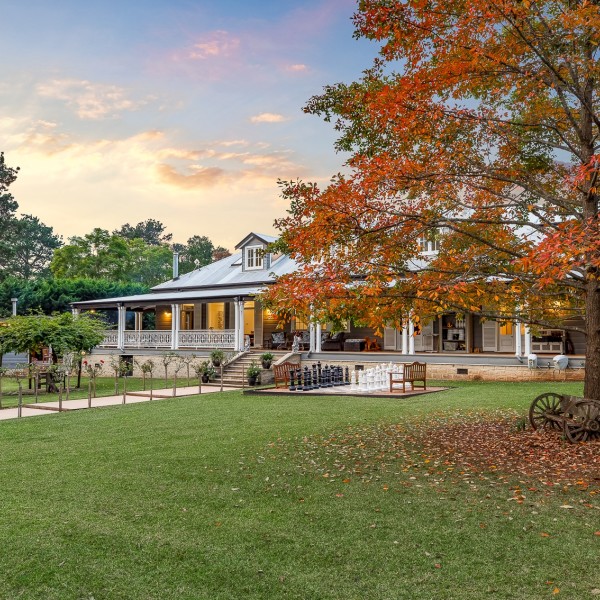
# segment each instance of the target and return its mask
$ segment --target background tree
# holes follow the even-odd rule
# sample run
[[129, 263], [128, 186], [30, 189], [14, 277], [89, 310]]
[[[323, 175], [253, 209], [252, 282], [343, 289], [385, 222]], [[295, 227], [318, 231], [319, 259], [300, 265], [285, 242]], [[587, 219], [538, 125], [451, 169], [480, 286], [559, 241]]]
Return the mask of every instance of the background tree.
[[0, 231], [2, 231], [8, 222], [13, 218], [18, 207], [18, 203], [14, 199], [9, 190], [10, 185], [16, 180], [19, 168], [14, 168], [8, 167], [5, 163], [4, 154], [2, 151], [0, 154]]
[[226, 248], [222, 246], [218, 246], [213, 249], [212, 257], [212, 261], [215, 262], [224, 258], [231, 256], [231, 252]]
[[49, 275], [49, 265], [55, 249], [59, 248], [62, 243], [60, 237], [53, 233], [53, 228], [41, 223], [39, 219], [31, 215], [24, 215], [20, 218], [12, 220], [6, 227], [3, 234], [7, 244], [6, 260], [4, 269], [0, 268], [4, 273], [27, 280], [37, 277]]
[[141, 239], [147, 244], [157, 246], [168, 244], [172, 239], [172, 234], [165, 233], [166, 228], [164, 224], [157, 220], [153, 219], [148, 219], [133, 226], [128, 223], [125, 224], [118, 230], [113, 231], [113, 234], [130, 240], [137, 239]]
[[214, 245], [208, 237], [196, 235], [188, 239], [186, 245], [174, 245], [174, 249], [180, 252], [180, 264], [179, 269], [181, 274], [187, 273], [204, 266], [210, 264], [213, 260]]
[[[430, 0], [420, 3], [407, 0], [361, 0], [355, 19], [356, 35], [382, 43], [379, 58], [357, 83], [333, 85], [309, 101], [305, 111], [334, 121], [340, 135], [336, 148], [350, 152], [349, 175], [335, 177], [326, 189], [296, 181], [284, 184], [283, 194], [290, 202], [289, 216], [275, 223], [283, 231], [280, 246], [304, 265], [299, 274], [285, 277], [267, 295], [272, 304], [308, 312], [310, 304], [319, 313], [335, 316], [350, 314], [374, 324], [402, 322], [412, 310], [421, 315], [434, 315], [449, 310], [545, 325], [561, 323], [567, 316], [584, 315], [587, 342], [585, 396], [600, 400], [600, 240], [597, 193], [600, 116], [598, 110], [600, 15], [597, 3], [580, 0]], [[421, 254], [429, 240], [439, 243], [439, 254]]]
[[18, 203], [14, 199], [9, 190], [10, 185], [16, 180], [19, 169], [8, 167], [5, 162], [4, 153], [0, 153], [0, 278], [2, 278], [4, 271], [4, 265], [8, 263], [8, 258], [12, 253], [11, 246], [6, 232], [15, 219], [15, 213], [18, 207]]
[[55, 251], [50, 268], [56, 278], [103, 278], [121, 282], [138, 283], [151, 286], [168, 279], [171, 272], [171, 250], [166, 246], [156, 246], [148, 244], [140, 238], [129, 239], [96, 227], [90, 234], [70, 238], [70, 243]]
[[27, 281], [13, 277], [9, 277], [0, 283], [0, 317], [9, 317], [12, 313], [12, 307], [11, 298], [18, 297], [18, 309], [20, 314], [31, 312], [42, 313], [48, 315], [57, 312], [67, 312], [71, 310], [70, 302], [82, 301], [139, 294], [147, 293], [150, 289], [146, 285], [135, 283], [124, 283], [102, 279], [85, 279], [81, 278], [67, 279], [43, 278]]

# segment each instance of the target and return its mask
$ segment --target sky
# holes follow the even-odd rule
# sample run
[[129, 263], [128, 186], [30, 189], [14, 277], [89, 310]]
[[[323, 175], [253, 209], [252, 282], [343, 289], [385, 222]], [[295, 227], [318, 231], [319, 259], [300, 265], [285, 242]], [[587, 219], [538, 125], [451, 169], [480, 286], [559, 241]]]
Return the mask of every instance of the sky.
[[334, 151], [336, 135], [332, 124], [302, 112], [302, 107], [327, 84], [357, 80], [378, 51], [375, 43], [353, 39], [352, 15], [357, 7], [353, 0], [0, 0], [0, 51], [3, 61], [0, 83], [0, 148], [9, 167], [20, 166], [19, 178], [10, 188], [23, 214], [34, 214], [64, 238], [88, 233], [95, 227], [115, 229], [151, 218], [162, 221], [180, 244], [193, 235], [207, 235], [214, 243], [231, 249], [251, 231], [275, 235], [273, 219], [284, 216], [287, 206], [280, 197], [277, 180], [301, 179], [325, 183], [342, 168], [347, 157]]

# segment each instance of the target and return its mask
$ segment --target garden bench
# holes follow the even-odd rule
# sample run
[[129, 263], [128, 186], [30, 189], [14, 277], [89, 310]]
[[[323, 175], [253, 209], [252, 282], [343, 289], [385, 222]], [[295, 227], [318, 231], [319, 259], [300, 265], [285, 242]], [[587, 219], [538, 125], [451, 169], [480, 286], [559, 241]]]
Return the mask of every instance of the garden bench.
[[422, 381], [422, 386], [425, 391], [426, 389], [426, 363], [415, 362], [402, 365], [404, 370], [400, 373], [390, 373], [390, 393], [394, 391], [393, 386], [396, 384], [402, 384], [402, 392], [406, 393], [406, 383], [410, 383], [414, 391], [415, 387], [415, 382]]
[[[273, 366], [275, 387], [288, 387], [290, 378], [290, 371], [296, 369], [300, 366], [287, 361], [281, 364]], [[284, 384], [281, 386], [278, 384], [280, 383]]]

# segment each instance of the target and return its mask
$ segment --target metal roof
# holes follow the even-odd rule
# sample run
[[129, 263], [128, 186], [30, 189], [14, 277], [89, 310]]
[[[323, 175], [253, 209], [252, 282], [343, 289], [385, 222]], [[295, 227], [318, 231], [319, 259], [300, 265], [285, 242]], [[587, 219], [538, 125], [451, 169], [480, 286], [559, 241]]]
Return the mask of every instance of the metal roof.
[[161, 293], [152, 293], [76, 302], [71, 305], [77, 308], [114, 308], [120, 304], [130, 307], [139, 306], [153, 306], [162, 304], [189, 302], [200, 300], [220, 301], [231, 300], [238, 297], [242, 299], [254, 296], [260, 292], [264, 286], [245, 286], [228, 287], [224, 286], [210, 289], [181, 291], [173, 290]]
[[229, 286], [266, 284], [274, 282], [275, 277], [295, 271], [297, 267], [297, 263], [284, 254], [272, 262], [269, 269], [261, 269], [244, 271], [242, 267], [242, 253], [237, 253], [181, 276], [177, 279], [168, 281], [153, 287], [153, 291], [160, 292], [170, 290], [178, 290], [195, 289], [225, 285]]

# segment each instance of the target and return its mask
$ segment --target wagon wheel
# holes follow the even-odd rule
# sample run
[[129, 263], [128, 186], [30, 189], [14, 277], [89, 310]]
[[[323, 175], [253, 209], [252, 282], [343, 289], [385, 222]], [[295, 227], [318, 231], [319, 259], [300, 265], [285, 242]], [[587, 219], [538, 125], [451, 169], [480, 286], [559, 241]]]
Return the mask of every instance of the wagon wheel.
[[565, 416], [563, 423], [563, 433], [566, 439], [572, 443], [582, 442], [600, 437], [600, 404], [587, 400], [580, 400], [575, 402]]
[[562, 395], [554, 393], [544, 393], [535, 398], [531, 405], [529, 412], [529, 420], [533, 429], [540, 429], [549, 428], [557, 430], [561, 429], [560, 417], [561, 413], [561, 407]]

